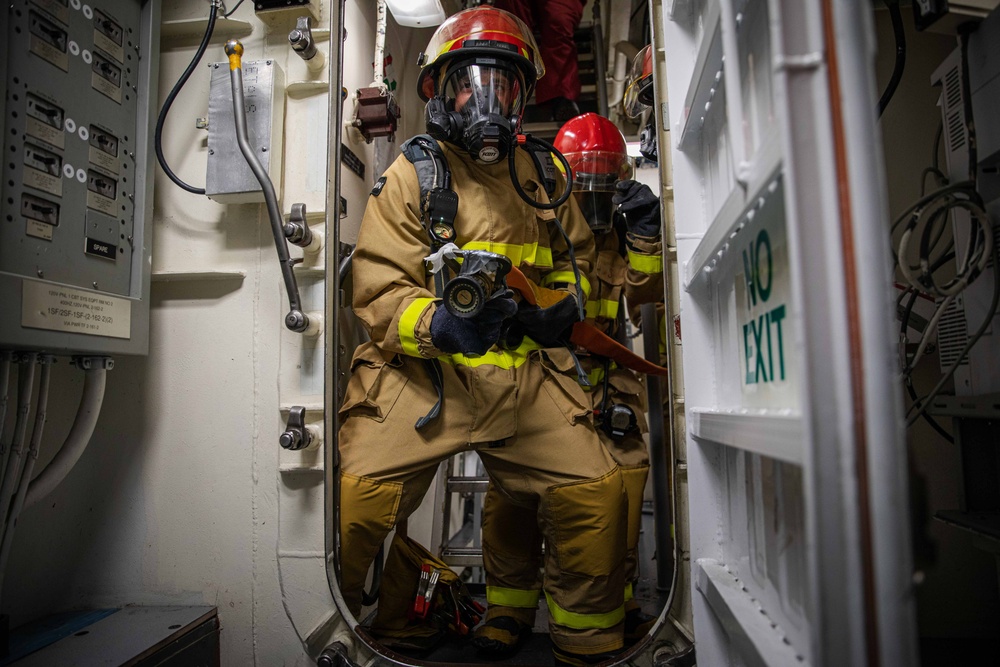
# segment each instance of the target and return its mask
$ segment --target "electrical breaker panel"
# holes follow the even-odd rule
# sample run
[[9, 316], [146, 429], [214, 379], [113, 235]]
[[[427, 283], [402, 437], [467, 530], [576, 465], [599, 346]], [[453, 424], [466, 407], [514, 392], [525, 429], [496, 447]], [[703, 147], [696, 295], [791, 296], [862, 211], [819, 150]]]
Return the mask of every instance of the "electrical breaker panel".
[[66, 353], [143, 354], [147, 352], [152, 196], [152, 125], [159, 47], [153, 28], [159, 24], [159, 0], [22, 0], [5, 3], [4, 43], [0, 50], [0, 79], [5, 80], [5, 104], [2, 122], [4, 153], [0, 203], [0, 300], [5, 314], [0, 319], [0, 348], [41, 350]]

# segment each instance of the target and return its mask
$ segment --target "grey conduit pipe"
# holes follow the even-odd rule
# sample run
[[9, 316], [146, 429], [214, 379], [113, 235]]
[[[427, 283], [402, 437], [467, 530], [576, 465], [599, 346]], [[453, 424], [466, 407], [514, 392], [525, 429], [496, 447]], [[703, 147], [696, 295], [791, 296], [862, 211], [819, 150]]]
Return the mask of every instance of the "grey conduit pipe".
[[85, 371], [85, 380], [80, 404], [72, 426], [62, 446], [47, 467], [30, 484], [26, 492], [23, 508], [31, 507], [51, 493], [65, 478], [77, 462], [89, 443], [99, 417], [105, 392], [107, 370], [103, 368], [92, 368]]
[[40, 361], [41, 371], [34, 424], [26, 459], [20, 481], [15, 494], [8, 521], [0, 543], [0, 588], [2, 588], [3, 581], [19, 514], [23, 507], [34, 466], [37, 460], [46, 418], [51, 368], [54, 358], [50, 355], [42, 355]]
[[0, 476], [2, 476], [6, 463], [7, 451], [3, 443], [3, 428], [5, 423], [8, 400], [8, 391], [12, 353], [8, 351], [2, 351], [0, 354]]
[[15, 491], [15, 487], [21, 467], [20, 462], [22, 457], [24, 440], [26, 433], [34, 381], [35, 370], [38, 354], [34, 352], [26, 353], [20, 363], [18, 378], [18, 403], [17, 414], [8, 462], [0, 487], [0, 535], [5, 535], [7, 524], [6, 520]]
[[[650, 466], [653, 485], [654, 525], [654, 536], [656, 556], [657, 588], [661, 591], [671, 590], [675, 571], [673, 528], [673, 509], [671, 501], [671, 488], [670, 469], [672, 465], [672, 454], [664, 427], [663, 401], [660, 378], [647, 375], [646, 381], [649, 415]], [[640, 309], [642, 320], [644, 357], [658, 364], [660, 355], [657, 328], [658, 319], [655, 304], [643, 304]]]

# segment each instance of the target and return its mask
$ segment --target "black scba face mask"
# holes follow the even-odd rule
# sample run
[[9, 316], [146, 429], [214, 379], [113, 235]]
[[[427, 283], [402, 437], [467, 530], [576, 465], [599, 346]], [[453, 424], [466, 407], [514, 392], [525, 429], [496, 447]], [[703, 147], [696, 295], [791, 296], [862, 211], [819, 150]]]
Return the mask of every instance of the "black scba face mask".
[[455, 144], [465, 149], [473, 159], [485, 164], [496, 163], [508, 156], [523, 106], [521, 78], [516, 69], [503, 66], [494, 59], [480, 58], [473, 62], [460, 63], [448, 71], [445, 86], [446, 97], [436, 96], [429, 100], [425, 109], [425, 119], [428, 131], [434, 138]]

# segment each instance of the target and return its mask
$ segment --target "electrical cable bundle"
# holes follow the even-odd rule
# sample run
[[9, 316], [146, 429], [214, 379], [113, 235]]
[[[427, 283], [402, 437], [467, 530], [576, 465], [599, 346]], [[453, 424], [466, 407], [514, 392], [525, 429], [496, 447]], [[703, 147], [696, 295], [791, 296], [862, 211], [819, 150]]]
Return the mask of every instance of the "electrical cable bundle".
[[[898, 304], [909, 298], [902, 315], [900, 332], [901, 348], [905, 345], [905, 334], [913, 307], [920, 294], [938, 301], [937, 308], [924, 330], [916, 352], [908, 363], [904, 352], [900, 355], [906, 389], [913, 401], [907, 416], [907, 427], [922, 416], [937, 432], [952, 442], [951, 438], [925, 411], [975, 343], [981, 338], [993, 318], [1000, 296], [1000, 272], [994, 270], [994, 288], [992, 302], [982, 325], [968, 340], [960, 354], [952, 363], [932, 391], [920, 399], [912, 385], [911, 374], [927, 350], [929, 343], [943, 316], [961, 292], [980, 276], [987, 267], [992, 256], [997, 267], [993, 227], [973, 181], [945, 185], [922, 197], [899, 216], [892, 226], [892, 232], [903, 229], [897, 248], [896, 261], [908, 288], [900, 297]], [[946, 233], [954, 211], [968, 211], [968, 238], [961, 253], [957, 250], [953, 236]], [[932, 173], [940, 182], [944, 176], [935, 166], [925, 170], [923, 176]], [[939, 279], [941, 269], [954, 267], [956, 258], [958, 262], [953, 274]], [[956, 221], [967, 219], [961, 215]]]

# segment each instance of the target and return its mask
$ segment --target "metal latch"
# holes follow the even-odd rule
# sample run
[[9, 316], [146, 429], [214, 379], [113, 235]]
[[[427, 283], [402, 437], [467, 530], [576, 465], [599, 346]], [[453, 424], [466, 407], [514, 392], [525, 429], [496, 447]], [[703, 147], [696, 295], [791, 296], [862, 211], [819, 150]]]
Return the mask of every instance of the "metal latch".
[[289, 411], [288, 419], [285, 430], [279, 438], [279, 443], [283, 448], [295, 451], [307, 448], [313, 439], [305, 424], [305, 415], [306, 409], [302, 406], [292, 406]]

